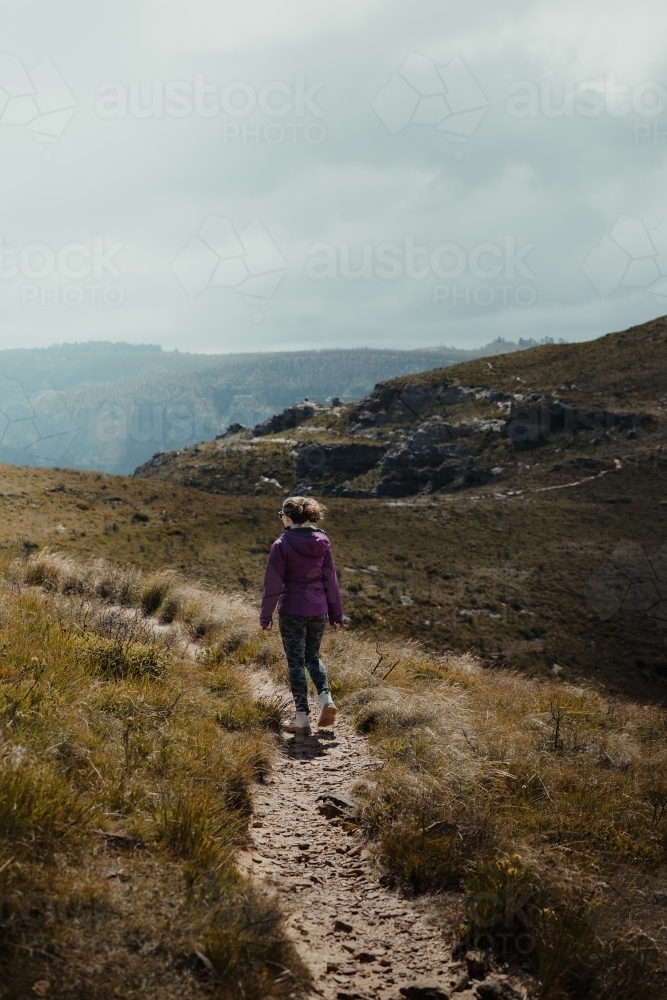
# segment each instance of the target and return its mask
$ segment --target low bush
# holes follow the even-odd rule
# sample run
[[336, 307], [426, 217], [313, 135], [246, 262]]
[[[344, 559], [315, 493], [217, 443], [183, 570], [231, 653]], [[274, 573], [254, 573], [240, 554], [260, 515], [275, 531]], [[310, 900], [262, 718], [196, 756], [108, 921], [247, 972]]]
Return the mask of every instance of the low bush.
[[171, 592], [165, 596], [159, 608], [159, 612], [158, 616], [159, 620], [162, 624], [171, 624], [176, 621], [181, 611], [182, 603], [180, 596], [176, 593]]
[[125, 607], [137, 605], [141, 578], [139, 572], [131, 567], [124, 570], [107, 563], [100, 561], [96, 564], [92, 582], [95, 595], [103, 600], [119, 604]]
[[139, 598], [139, 604], [144, 615], [149, 616], [154, 616], [163, 604], [172, 587], [172, 581], [167, 575], [161, 574], [150, 578], [143, 583]]
[[15, 855], [59, 849], [69, 840], [79, 838], [82, 823], [91, 813], [91, 808], [53, 765], [27, 761], [9, 754], [0, 763], [0, 841], [5, 841]]
[[419, 704], [401, 698], [398, 693], [390, 690], [375, 687], [362, 689], [349, 697], [346, 703], [352, 710], [355, 724], [359, 732], [366, 734], [374, 733], [387, 736], [406, 732], [426, 724], [432, 719], [433, 709], [426, 704]]
[[210, 642], [219, 628], [219, 624], [214, 613], [213, 607], [207, 606], [205, 602], [200, 600], [189, 600], [183, 605], [179, 615], [179, 620], [185, 628], [191, 638], [196, 641], [205, 641]]
[[244, 699], [232, 699], [221, 709], [216, 713], [216, 719], [223, 728], [232, 732], [251, 732], [255, 730], [264, 730], [276, 733], [280, 732], [282, 722], [289, 710], [290, 704], [288, 699], [276, 696], [274, 697], [262, 697], [249, 702]]
[[[225, 697], [243, 695], [250, 697], [250, 687], [246, 678], [241, 672], [239, 665], [222, 661], [211, 670], [211, 677], [209, 683], [209, 687], [212, 693]], [[208, 658], [203, 658], [204, 665], [208, 665]]]
[[445, 925], [459, 921], [460, 949], [481, 948], [534, 973], [542, 998], [588, 1000], [648, 1000], [661, 994], [667, 982], [667, 954], [661, 942], [663, 918], [656, 901], [667, 897], [664, 873], [667, 862], [667, 796], [663, 778], [667, 753], [667, 734], [662, 714], [629, 704], [611, 704], [600, 694], [567, 685], [544, 684], [505, 672], [484, 671], [470, 657], [439, 663], [413, 654], [397, 667], [386, 684], [375, 679], [371, 650], [360, 648], [356, 673], [367, 683], [344, 700], [360, 731], [368, 733], [383, 764], [355, 790], [366, 831], [387, 873], [385, 878], [414, 892], [436, 892], [440, 896]]
[[70, 594], [79, 594], [84, 592], [86, 581], [85, 571], [73, 560], [59, 553], [54, 553], [46, 549], [41, 552], [30, 556], [24, 563], [15, 563], [13, 567], [13, 574], [23, 578], [29, 586], [41, 587], [45, 590]]
[[[179, 662], [178, 676], [169, 666], [181, 631], [157, 629], [145, 618], [147, 588], [140, 576], [126, 578], [94, 563], [79, 567], [56, 555], [21, 563], [19, 583], [30, 573], [30, 591], [4, 586], [0, 620], [0, 888], [3, 901], [0, 964], [4, 993], [18, 1000], [41, 978], [53, 982], [53, 955], [66, 947], [67, 961], [58, 965], [58, 993], [76, 994], [84, 970], [96, 966], [108, 945], [119, 955], [100, 990], [86, 981], [87, 996], [101, 997], [110, 982], [123, 991], [145, 978], [153, 992], [173, 972], [170, 955], [191, 953], [210, 922], [212, 902], [199, 894], [211, 881], [236, 892], [240, 885], [234, 856], [246, 837], [253, 783], [268, 776], [275, 751], [273, 736], [281, 710], [269, 701], [256, 703], [242, 667], [219, 651]], [[251, 959], [242, 947], [229, 967], [247, 995], [281, 996], [282, 970], [271, 967], [272, 956], [290, 952], [280, 933], [258, 932], [267, 961]], [[231, 630], [238, 611], [243, 633], [246, 602], [202, 593], [202, 603], [221, 632]], [[127, 894], [130, 877], [142, 887], [120, 907], [109, 904], [109, 893]], [[250, 931], [241, 912], [222, 921], [247, 940]], [[229, 731], [216, 722], [216, 711], [234, 705]], [[164, 952], [144, 954], [138, 950], [148, 939], [164, 941]], [[131, 595], [136, 581], [132, 606], [116, 606]], [[66, 583], [74, 577], [84, 582], [75, 588]], [[188, 600], [197, 595], [196, 587], [187, 589]], [[165, 912], [181, 919], [164, 921]]]
[[100, 674], [107, 680], [117, 680], [146, 677], [157, 680], [163, 676], [167, 668], [166, 654], [154, 644], [132, 642], [125, 643], [93, 635], [88, 635], [77, 640], [79, 655], [88, 668]]
[[219, 640], [217, 644], [217, 650], [223, 657], [228, 657], [237, 652], [251, 638], [249, 629], [241, 626], [234, 626], [226, 631]]
[[462, 938], [470, 945], [482, 946], [498, 954], [518, 956], [535, 973], [541, 988], [540, 997], [574, 996], [579, 1000], [653, 1000], [661, 994], [667, 981], [667, 968], [656, 939], [643, 929], [627, 925], [627, 902], [574, 871], [568, 880], [548, 856], [536, 854], [526, 848], [525, 857], [516, 853], [479, 861], [467, 883], [468, 894], [465, 920], [460, 930]]
[[154, 838], [156, 843], [177, 857], [192, 862], [197, 866], [208, 868], [215, 866], [232, 867], [235, 850], [241, 839], [243, 825], [237, 814], [230, 810], [223, 798], [210, 789], [188, 787], [171, 788], [163, 793], [155, 807], [154, 816]]
[[418, 893], [458, 888], [475, 860], [488, 854], [495, 844], [495, 826], [485, 804], [472, 801], [457, 802], [455, 794], [447, 797], [438, 780], [421, 773], [415, 773], [403, 764], [395, 764], [380, 771], [377, 781], [369, 785], [360, 785], [356, 792], [362, 803], [362, 819], [373, 839], [391, 883], [406, 886]]

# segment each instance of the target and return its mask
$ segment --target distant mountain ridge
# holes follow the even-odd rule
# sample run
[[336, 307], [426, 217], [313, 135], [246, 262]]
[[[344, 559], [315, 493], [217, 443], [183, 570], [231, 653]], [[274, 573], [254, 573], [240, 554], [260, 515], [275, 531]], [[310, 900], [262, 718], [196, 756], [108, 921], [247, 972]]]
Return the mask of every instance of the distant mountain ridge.
[[532, 346], [532, 342], [511, 343], [499, 340], [473, 352], [447, 347], [398, 351], [367, 348], [317, 351], [206, 355], [161, 350], [159, 345], [99, 342], [0, 351], [0, 462], [20, 465], [68, 467], [126, 474], [149, 459], [156, 451], [179, 449], [213, 437], [235, 422], [253, 426], [305, 397], [322, 403], [336, 395], [346, 403], [363, 397], [380, 381]]

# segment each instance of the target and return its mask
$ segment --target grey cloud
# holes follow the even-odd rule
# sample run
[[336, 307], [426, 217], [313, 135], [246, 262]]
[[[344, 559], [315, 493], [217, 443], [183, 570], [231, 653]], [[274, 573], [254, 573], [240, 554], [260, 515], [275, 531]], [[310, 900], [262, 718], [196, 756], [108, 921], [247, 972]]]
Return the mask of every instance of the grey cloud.
[[[285, 349], [340, 346], [480, 345], [498, 336], [550, 336], [583, 339], [649, 319], [667, 310], [648, 286], [589, 280], [583, 264], [623, 215], [654, 232], [667, 214], [663, 186], [667, 134], [667, 109], [653, 116], [646, 82], [667, 88], [667, 64], [657, 45], [667, 14], [658, 2], [577, 4], [416, 2], [258, 3], [117, 3], [108, 9], [70, 0], [56, 6], [40, 0], [10, 13], [2, 49], [29, 72], [46, 55], [76, 101], [75, 113], [48, 139], [49, 160], [26, 123], [1, 123], [3, 275], [0, 285], [1, 346], [26, 346], [71, 340], [128, 339], [202, 351]], [[250, 302], [230, 284], [193, 281], [190, 294], [174, 274], [173, 263], [211, 217], [222, 219], [239, 235], [258, 219], [288, 267], [278, 285]], [[435, 123], [439, 71], [449, 114], [468, 113], [463, 87], [446, 74], [459, 59], [488, 103], [479, 120], [469, 120], [458, 143]], [[83, 273], [97, 237], [123, 248], [114, 259], [122, 275]], [[110, 82], [124, 89], [128, 111], [109, 118], [100, 113], [98, 89]], [[336, 272], [318, 281], [308, 274], [314, 247], [325, 244]], [[384, 92], [390, 120], [402, 122], [401, 98], [424, 120], [388, 128], [373, 106]], [[395, 92], [385, 91], [411, 57], [435, 92], [420, 93], [420, 75], [408, 70]], [[615, 115], [605, 106], [608, 86], [625, 87], [618, 100], [630, 102], [628, 114]], [[212, 89], [198, 111], [187, 112], [198, 74]], [[526, 84], [528, 113], [520, 117], [508, 102], [516, 85]], [[508, 238], [516, 251], [531, 245], [523, 259], [531, 277], [507, 261]], [[602, 112], [596, 109], [583, 85], [592, 81], [602, 87]], [[405, 256], [408, 242], [427, 251], [413, 267]], [[142, 117], [156, 87], [162, 113]], [[228, 112], [209, 114], [214, 102], [227, 101]], [[244, 101], [257, 104], [245, 117], [237, 113]], [[59, 113], [54, 97], [44, 113]]]

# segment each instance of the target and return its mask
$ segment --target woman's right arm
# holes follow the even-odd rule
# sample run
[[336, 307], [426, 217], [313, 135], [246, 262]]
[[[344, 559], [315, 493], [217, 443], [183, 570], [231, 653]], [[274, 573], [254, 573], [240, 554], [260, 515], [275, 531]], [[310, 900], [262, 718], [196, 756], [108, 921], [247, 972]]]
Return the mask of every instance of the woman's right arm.
[[260, 624], [263, 629], [270, 629], [272, 625], [272, 617], [282, 589], [285, 575], [285, 563], [281, 540], [277, 539], [273, 544], [266, 569], [262, 593], [262, 601], [260, 615]]
[[324, 559], [322, 569], [322, 579], [327, 601], [329, 618], [331, 625], [335, 628], [340, 627], [343, 621], [342, 603], [336, 570], [331, 550], [329, 547]]

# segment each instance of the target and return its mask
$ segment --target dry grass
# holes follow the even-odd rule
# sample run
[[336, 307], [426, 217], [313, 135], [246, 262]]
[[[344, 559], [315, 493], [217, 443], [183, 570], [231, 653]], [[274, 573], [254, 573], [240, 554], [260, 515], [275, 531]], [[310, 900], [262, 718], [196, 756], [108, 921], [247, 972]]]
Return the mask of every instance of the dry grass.
[[[667, 898], [667, 717], [663, 710], [614, 699], [561, 681], [539, 682], [507, 670], [488, 670], [473, 655], [435, 657], [413, 642], [380, 644], [345, 630], [326, 635], [323, 651], [335, 697], [371, 740], [382, 763], [357, 789], [362, 824], [385, 870], [385, 880], [411, 893], [432, 894], [439, 922], [458, 948], [479, 947], [534, 975], [544, 1000], [655, 1000], [665, 984], [664, 902]], [[173, 578], [167, 595], [180, 594], [175, 626], [152, 625], [156, 651], [168, 660], [166, 671], [107, 675], [80, 655], [82, 628], [92, 646], [125, 627], [127, 640], [139, 644], [148, 620], [138, 611], [118, 609], [95, 598], [97, 578], [114, 574], [98, 563], [85, 568], [45, 553], [14, 566], [13, 575], [40, 581], [40, 590], [8, 598], [4, 627], [10, 661], [7, 712], [16, 744], [30, 748], [27, 767], [47, 767], [65, 782], [83, 818], [71, 831], [71, 852], [85, 850], [86, 830], [110, 814], [132, 836], [186, 871], [190, 896], [207, 916], [187, 917], [218, 970], [236, 961], [247, 971], [246, 996], [285, 996], [306, 982], [293, 959], [275, 957], [289, 951], [271, 902], [252, 900], [234, 872], [233, 858], [250, 811], [250, 787], [270, 769], [271, 737], [285, 708], [278, 700], [253, 698], [246, 667], [260, 667], [284, 679], [279, 635], [256, 631], [256, 609], [243, 597], [228, 597]], [[253, 913], [253, 906], [267, 907], [263, 945], [229, 929], [230, 913]], [[197, 663], [177, 660], [176, 629], [191, 642], [194, 606], [208, 623]], [[131, 575], [138, 602], [146, 584], [140, 574]], [[55, 826], [46, 841], [68, 842]], [[64, 597], [64, 581], [82, 581]], [[252, 918], [246, 928], [264, 927]]]
[[[413, 647], [386, 649], [382, 665], [374, 645], [345, 635], [329, 639], [323, 655], [359, 730], [369, 734], [384, 763], [357, 789], [364, 826], [387, 873], [385, 878], [409, 893], [435, 893], [444, 929], [456, 925], [458, 948], [481, 947], [536, 974], [541, 997], [587, 1000], [653, 1000], [664, 989], [667, 966], [663, 924], [667, 887], [667, 789], [663, 776], [667, 759], [667, 717], [663, 711], [606, 699], [595, 692], [558, 683], [544, 684], [507, 671], [485, 670], [472, 656], [433, 658]], [[385, 681], [377, 680], [382, 668], [398, 661]]]
[[[142, 599], [156, 581], [97, 562], [86, 566], [45, 552], [8, 569], [13, 583], [0, 584], [2, 611], [0, 626], [0, 873], [4, 928], [0, 956], [4, 995], [19, 1000], [37, 979], [49, 979], [51, 997], [69, 997], [78, 990], [94, 1000], [143, 986], [146, 996], [188, 998], [210, 995], [211, 986], [187, 956], [206, 949], [221, 979], [214, 990], [222, 997], [301, 996], [310, 982], [285, 935], [274, 902], [260, 898], [235, 869], [235, 853], [245, 842], [253, 785], [270, 772], [281, 705], [254, 698], [242, 664], [213, 647], [203, 652], [200, 663], [182, 655], [189, 645], [188, 621], [166, 629], [145, 619]], [[242, 600], [183, 586], [189, 601], [196, 597], [220, 636], [242, 627], [250, 609]], [[104, 968], [104, 976], [88, 976], [87, 968]], [[23, 958], [27, 948], [33, 955], [29, 970]]]
[[[640, 543], [649, 556], [663, 544], [667, 530], [664, 450], [658, 437], [647, 443], [640, 435], [635, 442], [610, 440], [595, 448], [573, 442], [553, 443], [533, 453], [512, 455], [509, 441], [494, 442], [477, 461], [506, 468], [509, 479], [499, 479], [500, 498], [486, 488], [441, 497], [409, 498], [404, 505], [376, 501], [329, 499], [327, 523], [341, 577], [345, 611], [353, 627], [373, 631], [379, 640], [419, 636], [432, 651], [472, 649], [484, 657], [545, 676], [559, 663], [567, 680], [590, 676], [613, 692], [656, 701], [667, 699], [667, 666], [662, 630], [644, 612], [625, 610], [602, 622], [589, 602], [590, 581], [622, 538]], [[168, 624], [182, 613], [178, 589], [196, 579], [216, 588], [257, 598], [270, 546], [280, 530], [274, 497], [252, 497], [252, 512], [245, 497], [211, 494], [158, 479], [110, 477], [94, 473], [2, 466], [0, 555], [29, 553], [47, 546], [82, 563], [89, 577], [93, 560], [101, 555], [121, 566], [131, 563], [144, 571], [137, 592], [158, 572], [174, 570], [173, 584], [154, 614]], [[578, 459], [586, 455], [605, 465], [617, 450], [624, 462], [621, 470], [570, 489], [530, 492], [583, 477]], [[83, 584], [76, 565], [61, 584], [75, 593]], [[122, 580], [100, 576], [100, 588], [107, 594], [119, 589]], [[136, 510], [146, 511], [148, 522], [133, 521]], [[552, 462], [563, 468], [552, 472]]]

